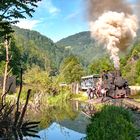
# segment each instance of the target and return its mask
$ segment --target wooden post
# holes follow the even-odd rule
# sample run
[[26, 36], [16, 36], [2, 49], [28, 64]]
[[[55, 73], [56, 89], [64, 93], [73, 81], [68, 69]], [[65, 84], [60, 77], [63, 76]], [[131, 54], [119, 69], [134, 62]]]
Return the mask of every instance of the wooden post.
[[27, 93], [27, 96], [26, 101], [21, 113], [21, 117], [19, 119], [18, 127], [20, 128], [22, 126], [23, 120], [27, 107], [29, 100], [30, 95], [31, 93], [31, 89], [29, 89]]

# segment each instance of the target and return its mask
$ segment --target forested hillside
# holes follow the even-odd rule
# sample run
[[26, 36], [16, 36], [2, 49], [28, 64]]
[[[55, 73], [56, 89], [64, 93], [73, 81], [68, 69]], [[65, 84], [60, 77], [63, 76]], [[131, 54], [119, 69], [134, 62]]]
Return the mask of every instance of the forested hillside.
[[[78, 57], [75, 59], [78, 59], [80, 65], [83, 64], [85, 70], [85, 74], [100, 73], [104, 70], [111, 70], [113, 69], [113, 65], [111, 60], [109, 59], [109, 55], [107, 55], [106, 51], [103, 47], [98, 45], [94, 40], [90, 38], [90, 32], [82, 32], [68, 37], [61, 40], [55, 44], [52, 40], [44, 36], [37, 32], [19, 28], [14, 26], [13, 28], [15, 31], [11, 40], [10, 55], [12, 55], [12, 58], [9, 65], [13, 74], [18, 76], [20, 69], [20, 67], [23, 67], [25, 71], [26, 70], [35, 66], [37, 66], [42, 70], [48, 71], [47, 72], [52, 75], [55, 75], [62, 72], [60, 65], [64, 63], [69, 57], [69, 56]], [[140, 56], [139, 43], [139, 33], [138, 31], [138, 36], [136, 39], [134, 44], [125, 55], [121, 55], [121, 67], [122, 73], [129, 81], [129, 83], [134, 84], [139, 83], [139, 60]], [[0, 64], [1, 68], [0, 69], [0, 73], [2, 73], [3, 72], [5, 56], [4, 53], [5, 50], [2, 46], [0, 51], [2, 55], [0, 57], [1, 59]], [[65, 66], [64, 64], [63, 68], [65, 71]], [[71, 70], [66, 70], [70, 71], [71, 74]], [[66, 64], [66, 68], [68, 68], [67, 66]], [[71, 61], [70, 64], [71, 66]]]
[[[58, 48], [56, 44], [50, 39], [42, 35], [38, 32], [19, 28], [15, 26], [11, 28], [13, 28], [15, 32], [13, 34], [11, 40], [10, 50], [9, 55], [11, 58], [9, 65], [9, 69], [11, 69], [11, 74], [18, 75], [19, 75], [21, 67], [25, 70], [24, 71], [35, 66], [38, 66], [40, 69], [48, 71], [51, 75], [56, 75], [58, 72], [61, 61], [67, 56], [68, 56], [69, 53], [67, 49], [66, 50], [62, 48]], [[2, 74], [4, 70], [5, 60], [5, 50], [2, 44], [1, 43], [0, 51], [1, 55], [0, 56], [0, 74]]]
[[80, 56], [82, 61], [84, 61], [84, 64], [87, 65], [95, 59], [96, 59], [102, 56], [105, 56], [106, 52], [103, 47], [96, 43], [94, 39], [91, 39], [90, 34], [90, 32], [88, 31], [84, 31], [86, 32], [81, 32], [76, 34], [63, 39], [57, 42], [57, 45], [62, 47], [66, 48], [71, 50], [73, 54]]
[[39, 32], [27, 30], [28, 29], [22, 29], [14, 26], [13, 28], [15, 31], [14, 35], [17, 46], [19, 46], [22, 53], [22, 57], [23, 61], [30, 65], [37, 65], [41, 67], [43, 69], [48, 69], [46, 70], [52, 69], [54, 70], [59, 68], [60, 63], [67, 54], [67, 51], [62, 48], [58, 48], [56, 44], [50, 39], [40, 34]]

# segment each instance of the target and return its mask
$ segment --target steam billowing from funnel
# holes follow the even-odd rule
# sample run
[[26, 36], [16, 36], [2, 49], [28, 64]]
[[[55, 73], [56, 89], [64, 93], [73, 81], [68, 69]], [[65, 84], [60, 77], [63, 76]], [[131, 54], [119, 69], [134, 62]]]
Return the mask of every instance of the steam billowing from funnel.
[[[136, 32], [138, 28], [138, 22], [136, 16], [132, 15], [132, 11], [128, 5], [124, 3], [124, 0], [102, 0], [102, 1], [103, 2], [99, 3], [100, 0], [96, 1], [98, 0], [88, 0], [91, 2], [90, 4], [94, 4], [92, 10], [92, 5], [90, 5], [90, 7], [89, 11], [91, 12], [89, 18], [90, 21], [89, 22], [91, 32], [91, 36], [97, 40], [97, 41], [105, 46], [107, 50], [110, 55], [110, 58], [113, 60], [115, 69], [119, 69], [120, 64], [118, 52], [120, 51], [124, 51], [130, 44], [136, 35]], [[108, 11], [108, 10], [112, 10], [113, 11]]]
[[133, 13], [131, 8], [129, 4], [125, 1], [127, 0], [87, 0], [88, 2], [88, 16], [89, 20], [94, 20], [100, 16], [104, 13], [108, 11], [113, 11], [121, 13], [119, 12], [121, 12], [129, 14], [132, 14]]
[[101, 43], [104, 44], [107, 49], [108, 53], [109, 51], [110, 57], [114, 62], [114, 66], [117, 70], [119, 67], [119, 58], [118, 54], [119, 50], [125, 50], [129, 45], [132, 41], [135, 36], [136, 36], [137, 24], [137, 19], [135, 16], [125, 15], [124, 13], [120, 13], [114, 12], [108, 11], [110, 12], [105, 13], [98, 18], [99, 19], [94, 22], [90, 21], [91, 36], [93, 37]]

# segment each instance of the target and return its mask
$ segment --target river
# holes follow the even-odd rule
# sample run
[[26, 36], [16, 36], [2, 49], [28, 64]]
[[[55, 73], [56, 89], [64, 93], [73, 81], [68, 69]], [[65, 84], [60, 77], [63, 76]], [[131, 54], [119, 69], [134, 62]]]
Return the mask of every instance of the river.
[[28, 140], [71, 140], [79, 140], [83, 139], [86, 135], [86, 127], [89, 122], [89, 117], [90, 113], [94, 112], [94, 109], [90, 104], [78, 102], [79, 101], [70, 101], [72, 102], [67, 102], [59, 103], [56, 105], [46, 107], [42, 109], [31, 111], [28, 112], [27, 118], [30, 120], [36, 121], [40, 120], [41, 121], [39, 127], [37, 135], [41, 137], [39, 138], [26, 137], [23, 139]]

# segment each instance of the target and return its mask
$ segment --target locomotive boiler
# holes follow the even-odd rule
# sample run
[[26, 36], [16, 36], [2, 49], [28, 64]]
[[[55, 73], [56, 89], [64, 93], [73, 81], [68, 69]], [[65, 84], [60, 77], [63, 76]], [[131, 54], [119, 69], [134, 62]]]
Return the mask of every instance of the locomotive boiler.
[[106, 89], [107, 93], [106, 91], [106, 96], [109, 96], [113, 98], [120, 98], [124, 97], [122, 98], [129, 96], [130, 94], [130, 88], [129, 88], [127, 80], [123, 78], [120, 71], [118, 70], [111, 72], [107, 71], [107, 72], [104, 71], [101, 77], [102, 81], [101, 89], [102, 87], [102, 89]]

